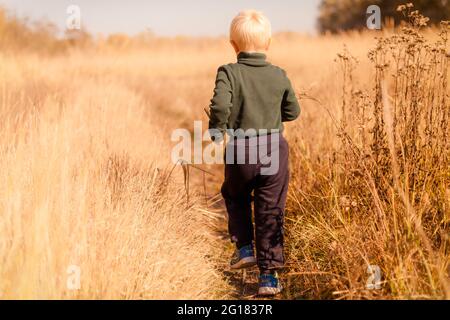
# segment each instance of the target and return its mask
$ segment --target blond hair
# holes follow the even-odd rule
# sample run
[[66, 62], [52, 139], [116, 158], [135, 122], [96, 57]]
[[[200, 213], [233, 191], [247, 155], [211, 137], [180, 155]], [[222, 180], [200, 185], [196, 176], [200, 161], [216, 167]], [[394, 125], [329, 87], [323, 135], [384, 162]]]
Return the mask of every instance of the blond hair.
[[252, 51], [265, 50], [269, 46], [271, 37], [271, 25], [269, 19], [261, 12], [254, 10], [247, 10], [239, 13], [233, 20], [230, 27], [230, 38], [238, 47], [240, 51]]

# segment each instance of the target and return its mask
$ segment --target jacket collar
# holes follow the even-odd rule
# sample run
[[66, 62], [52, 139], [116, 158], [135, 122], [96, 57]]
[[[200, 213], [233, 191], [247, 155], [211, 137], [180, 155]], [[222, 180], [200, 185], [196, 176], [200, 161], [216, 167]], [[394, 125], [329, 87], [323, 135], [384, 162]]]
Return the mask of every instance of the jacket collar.
[[255, 53], [244, 52], [240, 52], [237, 57], [238, 59], [238, 63], [247, 65], [252, 66], [266, 66], [270, 64], [266, 60], [267, 56], [263, 53], [253, 52]]

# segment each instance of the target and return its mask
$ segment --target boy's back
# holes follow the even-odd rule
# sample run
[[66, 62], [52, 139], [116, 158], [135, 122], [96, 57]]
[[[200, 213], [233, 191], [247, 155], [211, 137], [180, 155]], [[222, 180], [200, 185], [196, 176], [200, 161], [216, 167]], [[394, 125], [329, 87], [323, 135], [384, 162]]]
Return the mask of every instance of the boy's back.
[[218, 71], [214, 96], [211, 102], [211, 111], [210, 128], [218, 129], [222, 131], [226, 129], [241, 129], [247, 132], [247, 136], [257, 135], [261, 129], [271, 132], [283, 132], [282, 122], [296, 120], [300, 111], [294, 91], [284, 70], [271, 64], [266, 61], [266, 55], [262, 53], [253, 53], [241, 52], [238, 56], [238, 62], [220, 67]]

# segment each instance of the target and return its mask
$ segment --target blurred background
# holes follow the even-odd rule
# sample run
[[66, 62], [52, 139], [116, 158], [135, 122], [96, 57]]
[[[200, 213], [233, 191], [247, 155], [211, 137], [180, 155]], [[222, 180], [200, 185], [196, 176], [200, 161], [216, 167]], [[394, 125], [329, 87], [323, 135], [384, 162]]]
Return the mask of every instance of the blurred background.
[[[151, 37], [180, 37], [184, 36], [205, 37], [227, 36], [230, 21], [239, 11], [249, 7], [263, 11], [271, 19], [274, 33], [287, 32], [295, 32], [304, 34], [333, 33], [351, 30], [362, 30], [366, 28], [366, 8], [371, 5], [378, 5], [381, 9], [381, 21], [390, 28], [399, 23], [403, 17], [401, 13], [396, 11], [397, 6], [405, 1], [399, 0], [318, 0], [300, 1], [288, 0], [280, 2], [248, 0], [215, 1], [199, 0], [187, 2], [179, 0], [163, 1], [144, 1], [140, 0], [120, 1], [96, 1], [80, 0], [76, 2], [65, 0], [61, 1], [43, 0], [39, 1], [25, 0], [0, 0], [0, 45], [4, 48], [12, 44], [48, 50], [60, 45], [63, 39], [82, 42], [98, 39], [114, 42], [121, 42], [138, 38], [143, 39]], [[431, 19], [431, 23], [437, 23], [450, 17], [449, 0], [417, 0], [414, 7]], [[66, 11], [70, 5], [77, 5], [80, 11], [81, 30], [68, 30], [67, 23], [70, 14]], [[44, 39], [48, 42], [45, 46], [41, 44]]]

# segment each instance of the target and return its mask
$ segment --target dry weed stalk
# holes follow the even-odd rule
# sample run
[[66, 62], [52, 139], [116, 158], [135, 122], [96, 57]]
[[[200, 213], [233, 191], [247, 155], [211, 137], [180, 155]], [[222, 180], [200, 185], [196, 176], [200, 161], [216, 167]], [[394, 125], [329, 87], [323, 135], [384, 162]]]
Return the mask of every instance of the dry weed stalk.
[[[294, 186], [300, 183], [295, 176], [300, 172], [294, 170], [294, 185], [290, 201], [290, 219], [291, 259], [294, 272], [301, 272], [304, 268], [330, 274], [302, 280], [302, 286], [315, 285], [331, 295], [351, 298], [398, 297], [402, 298], [429, 297], [449, 298], [449, 241], [450, 225], [448, 201], [448, 191], [450, 187], [449, 116], [450, 112], [448, 82], [448, 22], [442, 22], [437, 42], [431, 43], [424, 36], [427, 20], [409, 4], [399, 8], [410, 22], [400, 32], [378, 38], [375, 48], [367, 55], [374, 66], [371, 90], [359, 85], [353, 74], [357, 69], [357, 60], [346, 49], [337, 57], [343, 75], [340, 122], [334, 120], [341, 143], [335, 147], [331, 173], [318, 175], [314, 185], [299, 190]], [[368, 265], [379, 265], [383, 271], [384, 289], [372, 292], [363, 288], [367, 278], [366, 269]], [[304, 166], [296, 165], [297, 170], [311, 170]], [[383, 91], [389, 89], [392, 99]], [[294, 154], [299, 155], [299, 151], [294, 146]], [[317, 289], [311, 296], [319, 294]]]

